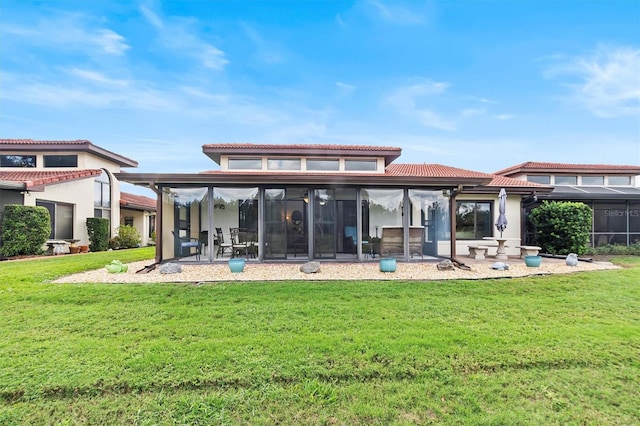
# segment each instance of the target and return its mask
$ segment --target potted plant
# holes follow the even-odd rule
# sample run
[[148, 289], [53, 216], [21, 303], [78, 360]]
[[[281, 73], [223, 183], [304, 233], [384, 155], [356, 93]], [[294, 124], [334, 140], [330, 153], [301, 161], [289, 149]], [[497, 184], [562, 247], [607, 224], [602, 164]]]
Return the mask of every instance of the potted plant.
[[379, 267], [381, 272], [394, 272], [396, 271], [397, 263], [395, 258], [381, 258], [379, 262]]

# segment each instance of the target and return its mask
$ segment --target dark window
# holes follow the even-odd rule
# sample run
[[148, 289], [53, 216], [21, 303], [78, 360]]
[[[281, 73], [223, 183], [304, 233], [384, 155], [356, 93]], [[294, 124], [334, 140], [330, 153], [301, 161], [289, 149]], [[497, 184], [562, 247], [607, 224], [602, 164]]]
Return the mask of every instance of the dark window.
[[629, 176], [609, 176], [608, 179], [608, 184], [613, 186], [615, 185], [626, 186], [631, 185], [631, 177]]
[[550, 176], [548, 175], [528, 175], [527, 177], [527, 181], [529, 182], [541, 184], [550, 184]]
[[339, 171], [339, 160], [335, 159], [307, 159], [306, 163], [307, 165], [307, 170], [314, 171]]
[[45, 207], [49, 212], [51, 220], [51, 233], [49, 237], [51, 239], [73, 239], [73, 224], [74, 220], [73, 215], [73, 205], [40, 200], [36, 200], [36, 205], [39, 206]]
[[0, 155], [0, 167], [13, 167], [36, 168], [36, 155]]
[[125, 218], [124, 216], [124, 225], [132, 226], [133, 228], [134, 224], [134, 218], [130, 216], [126, 216]]
[[152, 237], [155, 232], [156, 217], [155, 215], [151, 215], [148, 217], [149, 223], [149, 237]]
[[585, 185], [604, 185], [604, 176], [583, 176], [582, 179], [582, 184]]
[[345, 171], [377, 171], [377, 160], [345, 160]]
[[556, 176], [555, 179], [555, 184], [558, 185], [576, 185], [577, 183], [577, 176]]
[[492, 236], [493, 229], [492, 222], [492, 211], [491, 213], [492, 203], [488, 201], [458, 201], [456, 204], [456, 238], [461, 239], [481, 239], [487, 236]]
[[77, 159], [77, 155], [44, 155], [44, 167], [52, 167], [50, 168], [59, 167], [77, 167], [78, 164]]

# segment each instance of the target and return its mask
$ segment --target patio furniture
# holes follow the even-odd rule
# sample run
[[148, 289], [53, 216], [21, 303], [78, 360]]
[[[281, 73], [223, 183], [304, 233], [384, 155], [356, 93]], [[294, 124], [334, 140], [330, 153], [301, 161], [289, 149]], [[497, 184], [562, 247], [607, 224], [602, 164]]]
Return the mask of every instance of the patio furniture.
[[521, 252], [521, 253], [520, 257], [524, 259], [525, 256], [537, 256], [542, 247], [537, 246], [528, 246], [524, 245], [526, 246], [516, 246], [516, 248], [520, 248]]
[[185, 257], [184, 253], [184, 249], [187, 248], [187, 256], [191, 255], [191, 249], [195, 247], [196, 260], [200, 261], [201, 248], [201, 244], [198, 238], [181, 237], [172, 230], [171, 232], [179, 243], [180, 248], [180, 252], [179, 257]]
[[468, 248], [469, 253], [469, 257], [477, 260], [481, 260], [486, 258], [486, 255], [489, 248], [488, 246], [473, 245], [469, 245]]
[[230, 230], [231, 243], [232, 245], [231, 256], [232, 258], [243, 255], [248, 257], [248, 249], [249, 247], [246, 241], [246, 231], [241, 231], [240, 228], [232, 227]]
[[224, 238], [222, 228], [216, 226], [216, 236], [218, 247], [216, 254], [216, 258], [224, 255], [227, 250], [230, 254], [232, 254], [232, 243], [224, 241]]

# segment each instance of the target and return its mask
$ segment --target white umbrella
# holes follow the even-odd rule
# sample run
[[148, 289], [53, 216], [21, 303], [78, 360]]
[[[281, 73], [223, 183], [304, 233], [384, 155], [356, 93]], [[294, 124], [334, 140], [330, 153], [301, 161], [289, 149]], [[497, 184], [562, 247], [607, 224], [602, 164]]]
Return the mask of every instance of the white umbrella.
[[506, 200], [507, 196], [506, 192], [504, 188], [502, 188], [499, 193], [499, 215], [495, 224], [498, 231], [500, 231], [500, 237], [502, 237], [502, 233], [506, 228], [508, 223], [505, 215], [506, 209]]

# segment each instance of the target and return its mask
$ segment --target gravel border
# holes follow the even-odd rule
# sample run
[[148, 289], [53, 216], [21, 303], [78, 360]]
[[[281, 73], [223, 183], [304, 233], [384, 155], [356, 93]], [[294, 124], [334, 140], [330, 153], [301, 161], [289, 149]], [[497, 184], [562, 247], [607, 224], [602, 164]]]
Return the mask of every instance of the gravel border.
[[621, 269], [609, 262], [580, 262], [574, 267], [567, 266], [563, 259], [544, 259], [540, 267], [527, 267], [521, 259], [510, 259], [504, 262], [509, 265], [509, 269], [503, 271], [490, 268], [495, 261], [488, 260], [477, 262], [465, 258], [464, 262], [470, 267], [470, 271], [458, 268], [444, 272], [437, 269], [437, 263], [408, 263], [398, 262], [396, 272], [390, 273], [380, 272], [378, 262], [354, 263], [322, 262], [319, 273], [307, 274], [300, 272], [300, 263], [247, 263], [242, 273], [230, 273], [227, 263], [218, 263], [202, 265], [181, 264], [182, 272], [173, 274], [161, 274], [158, 267], [148, 273], [135, 273], [153, 262], [147, 261], [129, 263], [128, 272], [113, 274], [108, 272], [103, 268], [63, 277], [52, 281], [54, 283], [190, 283], [304, 280], [322, 281], [345, 280], [426, 280], [480, 279], [522, 277], [535, 275], [562, 274], [588, 271]]

